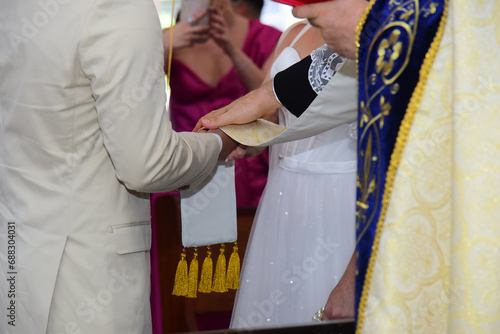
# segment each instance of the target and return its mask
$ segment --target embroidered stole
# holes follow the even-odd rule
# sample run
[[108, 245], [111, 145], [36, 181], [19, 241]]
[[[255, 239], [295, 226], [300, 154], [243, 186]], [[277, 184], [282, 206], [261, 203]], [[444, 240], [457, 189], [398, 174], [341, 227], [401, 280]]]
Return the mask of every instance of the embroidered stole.
[[[446, 1], [442, 0], [419, 1], [415, 0], [404, 1], [391, 0], [387, 1], [371, 1], [363, 19], [358, 28], [357, 42], [358, 46], [359, 104], [357, 203], [356, 221], [357, 235], [357, 264], [358, 270], [356, 278], [356, 305], [362, 304], [363, 287], [367, 278], [367, 272], [378, 228], [383, 225], [385, 211], [390, 195], [393, 177], [388, 172], [392, 163], [392, 159], [403, 119], [411, 103], [419, 103], [411, 99], [420, 80], [422, 66], [442, 20]], [[357, 313], [362, 313], [362, 309], [358, 308]]]

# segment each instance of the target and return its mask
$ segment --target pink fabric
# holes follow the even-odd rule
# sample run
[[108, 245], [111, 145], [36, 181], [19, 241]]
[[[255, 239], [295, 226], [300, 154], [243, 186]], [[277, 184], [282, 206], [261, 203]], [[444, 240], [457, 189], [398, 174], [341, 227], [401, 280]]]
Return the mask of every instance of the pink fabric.
[[[192, 70], [179, 60], [173, 59], [170, 80], [171, 91], [170, 104], [170, 117], [175, 131], [192, 131], [197, 122], [200, 118], [213, 110], [226, 106], [234, 100], [248, 93], [247, 88], [234, 67], [221, 77], [216, 87], [211, 86], [205, 82]], [[262, 156], [247, 158], [236, 161], [236, 190], [237, 206], [257, 206], [266, 182], [267, 176], [268, 157], [266, 151]], [[262, 24], [257, 20], [250, 20], [249, 30], [243, 48], [244, 53], [253, 60], [255, 64], [262, 68], [265, 62], [272, 52], [281, 34], [279, 30]]]
[[[160, 285], [158, 263], [158, 255], [156, 245], [157, 245], [156, 232], [156, 222], [153, 215], [151, 224], [152, 232], [152, 239], [150, 255], [151, 267], [151, 295], [150, 297], [153, 334], [163, 334], [162, 321], [162, 313], [161, 300]], [[151, 208], [154, 208], [156, 197], [151, 196]], [[153, 210], [150, 211], [154, 212]]]

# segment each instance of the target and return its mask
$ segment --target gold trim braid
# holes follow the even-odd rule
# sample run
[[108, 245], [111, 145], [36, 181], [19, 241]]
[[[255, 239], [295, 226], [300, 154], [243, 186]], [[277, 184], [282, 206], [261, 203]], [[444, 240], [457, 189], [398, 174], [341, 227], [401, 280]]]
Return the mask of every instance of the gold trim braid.
[[[356, 329], [356, 334], [361, 334], [364, 320], [367, 302], [375, 260], [378, 254], [379, 244], [384, 224], [385, 216], [391, 195], [393, 185], [407, 141], [409, 132], [415, 116], [420, 106], [420, 102], [424, 92], [429, 74], [437, 54], [447, 20], [448, 12], [448, 0], [445, 0], [445, 4], [441, 21], [436, 34], [426, 55], [422, 66], [419, 73], [420, 76], [419, 81], [413, 93], [399, 131], [394, 150], [392, 154], [386, 178], [385, 187], [380, 215], [372, 248], [372, 254], [370, 258], [365, 279], [361, 298], [358, 310], [358, 319]], [[366, 18], [365, 15], [362, 19], [364, 25]], [[357, 34], [357, 44], [360, 32], [360, 30]], [[371, 0], [370, 4], [375, 2]]]
[[359, 45], [360, 35], [363, 27], [366, 21], [368, 15], [376, 0], [371, 0], [361, 17], [356, 28], [355, 47], [356, 45], [356, 55], [357, 75], [358, 79], [359, 77], [359, 68], [358, 64], [359, 58], [359, 49], [360, 43]]
[[170, 76], [171, 68], [173, 53], [173, 34], [174, 24], [175, 4], [175, 0], [172, 0], [171, 16], [170, 29], [169, 34], [170, 32], [169, 49], [169, 57], [167, 67], [167, 83], [169, 90], [170, 88]]

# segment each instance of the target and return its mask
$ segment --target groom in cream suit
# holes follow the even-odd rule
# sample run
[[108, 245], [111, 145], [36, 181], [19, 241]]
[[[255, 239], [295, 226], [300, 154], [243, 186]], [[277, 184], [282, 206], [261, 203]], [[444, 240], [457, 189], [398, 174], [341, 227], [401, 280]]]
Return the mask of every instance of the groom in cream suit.
[[151, 241], [149, 193], [167, 191], [201, 181], [215, 166], [220, 150], [220, 140], [212, 134], [175, 133], [171, 129], [166, 108], [162, 37], [154, 2], [147, 0], [4, 0], [0, 15], [0, 333], [36, 334], [47, 333], [151, 333], [149, 298], [149, 252]]

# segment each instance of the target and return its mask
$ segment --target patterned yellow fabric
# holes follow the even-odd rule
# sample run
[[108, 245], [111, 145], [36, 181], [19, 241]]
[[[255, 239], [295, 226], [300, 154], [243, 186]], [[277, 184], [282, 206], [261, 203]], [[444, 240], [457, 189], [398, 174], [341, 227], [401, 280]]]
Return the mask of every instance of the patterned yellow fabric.
[[238, 142], [248, 146], [259, 146], [268, 142], [284, 132], [288, 127], [278, 125], [274, 123], [262, 119], [258, 119], [255, 121], [247, 124], [239, 125], [228, 125], [221, 127], [221, 130], [233, 139]]
[[477, 1], [458, 0], [450, 2], [448, 18], [442, 41], [425, 88], [420, 106], [411, 123], [407, 139], [402, 152], [384, 222], [378, 227], [373, 262], [370, 266], [367, 278], [369, 286], [364, 313], [359, 315], [364, 324], [357, 330], [366, 333], [500, 333], [500, 136], [497, 128], [500, 124], [500, 7], [500, 2], [491, 0]]

